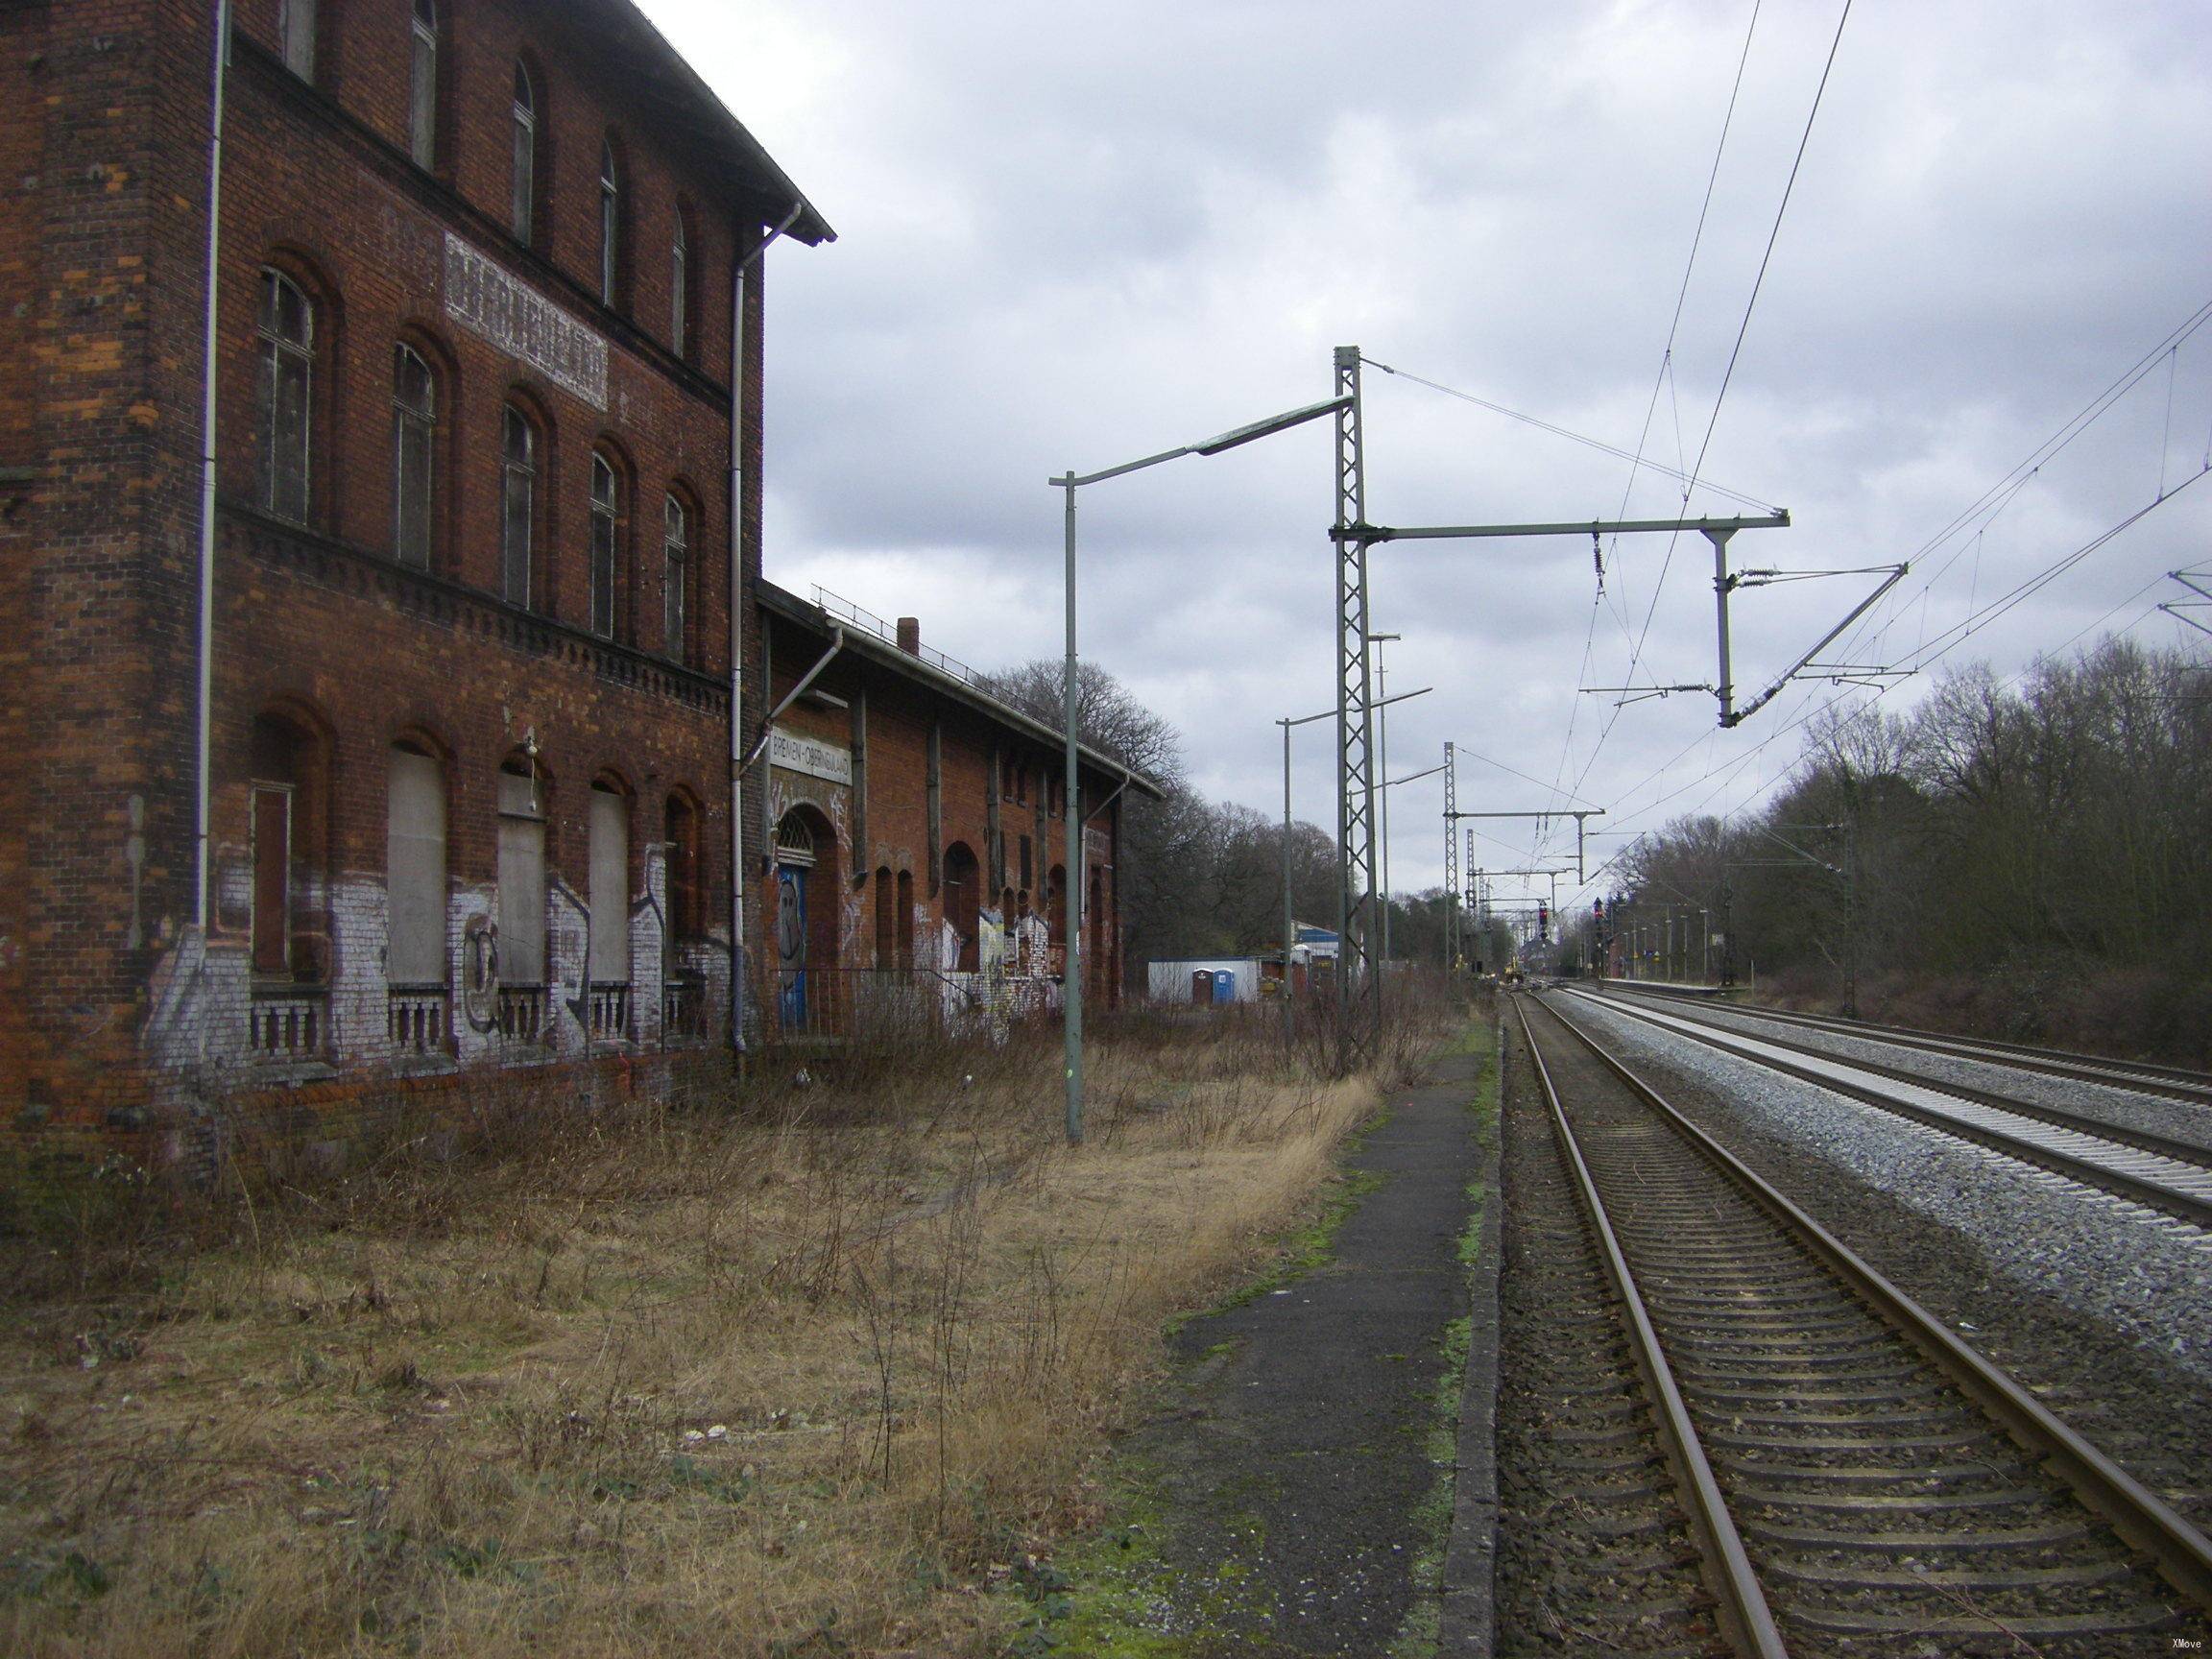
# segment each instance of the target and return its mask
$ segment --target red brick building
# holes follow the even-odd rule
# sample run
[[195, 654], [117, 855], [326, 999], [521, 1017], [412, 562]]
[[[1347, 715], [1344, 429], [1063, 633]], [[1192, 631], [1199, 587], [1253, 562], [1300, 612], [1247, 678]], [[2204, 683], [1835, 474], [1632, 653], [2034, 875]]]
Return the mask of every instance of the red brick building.
[[[235, 0], [231, 49], [218, 76], [216, 0], [17, 0], [0, 12], [0, 738], [14, 762], [0, 814], [0, 1104], [24, 1126], [102, 1121], [149, 1129], [170, 1155], [193, 1156], [216, 1102], [305, 1082], [636, 1052], [729, 1036], [738, 862], [766, 863], [731, 764], [760, 724], [743, 671], [757, 657], [763, 242], [830, 240], [828, 224], [628, 0]], [[212, 472], [203, 467], [204, 408], [212, 409]]]
[[[902, 617], [895, 627], [819, 590], [812, 603], [766, 582], [760, 586], [762, 706], [772, 717], [748, 806], [768, 857], [761, 871], [756, 993], [764, 1036], [863, 1034], [874, 1024], [918, 1022], [959, 1027], [1057, 1006], [1069, 917], [1064, 740], [1058, 728], [1036, 721], [991, 695], [972, 669], [923, 645], [918, 619]], [[1121, 995], [1118, 880], [1122, 792], [1159, 793], [1152, 782], [1087, 747], [1080, 757], [1085, 996], [1093, 1008], [1116, 1006]]]

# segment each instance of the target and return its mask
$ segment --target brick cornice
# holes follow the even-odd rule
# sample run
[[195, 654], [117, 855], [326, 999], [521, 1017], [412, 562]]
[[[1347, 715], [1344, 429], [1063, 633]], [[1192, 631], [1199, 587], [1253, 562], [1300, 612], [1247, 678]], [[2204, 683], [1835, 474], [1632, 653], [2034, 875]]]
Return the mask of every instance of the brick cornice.
[[567, 663], [612, 685], [672, 701], [701, 715], [727, 720], [730, 689], [723, 680], [511, 604], [498, 597], [434, 573], [397, 565], [391, 559], [266, 514], [240, 501], [225, 500], [219, 508], [226, 544], [263, 565], [326, 589], [389, 606], [424, 624], [473, 637], [539, 661]]

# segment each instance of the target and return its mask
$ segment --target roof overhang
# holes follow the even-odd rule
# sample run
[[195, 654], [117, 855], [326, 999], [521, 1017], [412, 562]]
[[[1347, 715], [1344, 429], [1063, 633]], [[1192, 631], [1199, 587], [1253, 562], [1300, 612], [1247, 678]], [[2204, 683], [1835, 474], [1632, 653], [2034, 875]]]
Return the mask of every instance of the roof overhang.
[[701, 76], [633, 0], [537, 0], [541, 9], [558, 12], [565, 26], [588, 42], [605, 67], [651, 100], [654, 119], [734, 172], [738, 184], [771, 204], [777, 220], [796, 205], [799, 212], [783, 234], [814, 246], [835, 240], [836, 232]]
[[[757, 586], [757, 600], [764, 611], [828, 637], [842, 627], [846, 650], [972, 709], [1003, 726], [1056, 748], [1065, 747], [1064, 729], [1034, 718], [966, 681], [868, 631], [855, 628], [796, 594], [763, 579]], [[1157, 801], [1166, 793], [1156, 781], [1102, 752], [1079, 743], [1078, 755], [1084, 764], [1123, 783], [1128, 789]]]

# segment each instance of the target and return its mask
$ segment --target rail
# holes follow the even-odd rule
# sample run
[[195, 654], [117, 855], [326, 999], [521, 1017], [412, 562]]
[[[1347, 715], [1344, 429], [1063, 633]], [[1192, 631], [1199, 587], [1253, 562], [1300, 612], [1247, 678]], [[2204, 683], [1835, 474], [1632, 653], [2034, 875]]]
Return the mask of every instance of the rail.
[[2124, 1541], [2154, 1561], [2165, 1580], [2202, 1608], [2212, 1609], [2212, 1542], [2027, 1391], [1681, 1114], [1592, 1034], [1548, 1001], [1545, 1010], [1719, 1171], [1832, 1270], [1866, 1306], [1930, 1360], [2032, 1455], [2045, 1459], [2087, 1507], [2104, 1518]]

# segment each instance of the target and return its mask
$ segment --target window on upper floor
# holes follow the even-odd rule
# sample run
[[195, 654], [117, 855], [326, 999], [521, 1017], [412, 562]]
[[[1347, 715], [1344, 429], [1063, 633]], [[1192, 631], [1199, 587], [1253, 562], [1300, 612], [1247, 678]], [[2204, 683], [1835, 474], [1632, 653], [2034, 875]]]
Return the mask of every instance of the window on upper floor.
[[258, 499], [261, 506], [278, 516], [304, 523], [309, 517], [311, 409], [314, 310], [306, 295], [289, 276], [270, 267], [261, 273], [258, 313]]
[[612, 638], [616, 631], [616, 595], [619, 573], [618, 551], [622, 502], [619, 474], [606, 455], [595, 452], [592, 456], [590, 519], [590, 626], [593, 633]]
[[675, 219], [671, 247], [671, 301], [670, 344], [677, 353], [688, 360], [694, 356], [692, 335], [693, 308], [691, 289], [692, 276], [688, 208], [680, 204]]
[[311, 82], [314, 77], [316, 52], [317, 0], [280, 0], [278, 11], [278, 31], [281, 55], [287, 67], [301, 79]]
[[613, 142], [610, 139], [603, 142], [600, 180], [600, 229], [601, 233], [600, 298], [603, 303], [611, 307], [616, 304], [621, 228], [621, 183]]
[[527, 417], [511, 403], [504, 409], [501, 509], [502, 594], [511, 603], [526, 607], [531, 603], [536, 513], [537, 432]]
[[528, 67], [519, 60], [515, 63], [512, 112], [512, 177], [510, 227], [517, 240], [528, 246], [534, 239], [539, 119], [536, 90]]
[[663, 523], [663, 594], [664, 619], [663, 650], [669, 658], [681, 663], [686, 660], [685, 637], [689, 577], [689, 514], [684, 501], [672, 492], [664, 497]]
[[394, 397], [394, 473], [395, 514], [394, 557], [400, 564], [427, 569], [432, 562], [434, 532], [433, 496], [434, 491], [437, 386], [434, 374], [422, 356], [404, 343], [396, 348]]
[[410, 57], [409, 139], [411, 156], [418, 166], [427, 171], [435, 165], [438, 91], [439, 20], [436, 0], [413, 0]]

